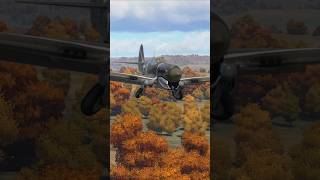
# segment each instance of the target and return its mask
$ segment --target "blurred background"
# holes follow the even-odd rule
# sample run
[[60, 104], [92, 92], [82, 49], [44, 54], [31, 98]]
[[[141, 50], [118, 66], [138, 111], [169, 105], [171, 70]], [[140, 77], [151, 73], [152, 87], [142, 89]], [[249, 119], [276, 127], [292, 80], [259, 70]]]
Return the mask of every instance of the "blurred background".
[[[276, 74], [239, 76], [235, 97], [236, 115], [229, 120], [215, 122], [213, 131], [215, 144], [213, 146], [216, 179], [318, 179], [320, 176], [319, 172], [320, 162], [319, 150], [320, 146], [319, 140], [320, 136], [320, 80], [320, 65], [311, 65], [306, 67], [304, 72], [291, 72]], [[247, 0], [240, 1], [224, 0], [215, 0], [213, 9], [222, 16], [231, 29], [231, 49], [273, 48], [277, 49], [292, 48], [305, 48], [320, 47], [320, 23], [319, 19], [320, 13], [320, 1], [304, 0], [287, 1]]]
[[[98, 179], [103, 173], [103, 166], [107, 163], [108, 131], [108, 113], [104, 110], [91, 117], [86, 117], [80, 113], [80, 105], [81, 99], [93, 85], [97, 81], [96, 77], [88, 74], [14, 63], [0, 61], [0, 144], [0, 179], [75, 179], [79, 178], [86, 179]], [[0, 31], [31, 35], [73, 41], [78, 41], [95, 44], [100, 40], [98, 31], [92, 22], [90, 9], [80, 8], [19, 4], [12, 0], [2, 0], [0, 4]]]

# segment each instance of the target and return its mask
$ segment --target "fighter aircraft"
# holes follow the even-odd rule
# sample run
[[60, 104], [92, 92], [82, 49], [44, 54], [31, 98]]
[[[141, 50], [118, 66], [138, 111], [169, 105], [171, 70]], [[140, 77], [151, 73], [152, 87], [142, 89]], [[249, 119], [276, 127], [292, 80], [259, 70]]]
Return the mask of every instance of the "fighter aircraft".
[[171, 64], [160, 61], [155, 58], [145, 61], [143, 47], [141, 44], [140, 48], [138, 61], [137, 63], [127, 62], [120, 62], [118, 63], [134, 64], [138, 64], [138, 69], [142, 74], [142, 76], [129, 74], [110, 72], [110, 80], [122, 82], [127, 83], [140, 85], [140, 88], [136, 91], [135, 97], [138, 98], [142, 95], [145, 87], [149, 86], [153, 86], [171, 91], [173, 96], [177, 99], [182, 99], [183, 97], [182, 91], [183, 87], [192, 84], [198, 84], [208, 82], [210, 81], [210, 76], [198, 77], [182, 78], [182, 70], [176, 65]]
[[230, 41], [230, 31], [228, 26], [220, 16], [213, 12], [213, 8], [211, 8], [211, 46], [212, 51], [211, 58], [211, 64], [210, 68], [212, 73], [211, 80], [211, 89], [212, 99], [211, 104], [213, 111], [211, 111], [211, 117], [215, 119], [229, 119], [234, 113], [233, 104], [233, 96], [236, 85], [236, 80], [239, 75], [252, 74], [264, 74], [298, 72], [305, 71], [305, 66], [309, 64], [320, 63], [320, 48], [281, 49], [229, 49]]

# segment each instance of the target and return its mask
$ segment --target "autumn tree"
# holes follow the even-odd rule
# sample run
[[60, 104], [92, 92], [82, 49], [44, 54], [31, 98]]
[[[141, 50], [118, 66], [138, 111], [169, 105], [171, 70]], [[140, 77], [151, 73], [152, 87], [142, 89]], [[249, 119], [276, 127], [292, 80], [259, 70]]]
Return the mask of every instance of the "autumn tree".
[[124, 114], [129, 114], [127, 113], [137, 116], [142, 117], [142, 113], [140, 111], [138, 102], [134, 99], [132, 99], [128, 101], [121, 106], [121, 113]]
[[310, 128], [307, 128], [304, 132], [303, 137], [301, 142], [291, 148], [289, 154], [292, 159], [292, 169], [295, 179], [318, 179], [320, 176], [320, 153], [319, 155], [320, 147], [320, 143], [319, 139], [320, 135], [320, 123], [316, 122], [318, 123], [313, 124]]
[[150, 98], [157, 97], [161, 100], [164, 100], [172, 98], [171, 93], [170, 95], [169, 91], [158, 88], [152, 87], [146, 87], [144, 93], [144, 95]]
[[235, 48], [266, 48], [270, 47], [279, 48], [283, 48], [288, 46], [288, 42], [286, 40], [272, 37], [271, 33], [267, 28], [263, 28], [251, 15], [246, 15], [239, 18], [232, 24], [231, 29], [231, 35], [233, 39], [232, 40], [231, 46]]
[[25, 93], [19, 94], [15, 99], [15, 118], [17, 119], [22, 137], [27, 137], [31, 138], [36, 137], [47, 129], [47, 124], [49, 121], [49, 119], [57, 119], [62, 117], [62, 113], [64, 109], [64, 99], [63, 90], [59, 89], [53, 87], [49, 84], [45, 82], [38, 82], [28, 86]]
[[140, 118], [129, 114], [125, 115], [119, 116], [111, 128], [111, 142], [117, 149], [117, 166], [112, 166], [110, 175], [112, 179], [124, 179], [128, 178], [133, 179], [202, 179], [209, 179], [210, 159], [210, 153], [207, 139], [197, 134], [190, 134], [185, 136], [185, 149], [181, 148], [169, 149], [167, 143], [164, 138], [157, 135], [153, 132], [149, 131], [145, 132], [142, 131], [142, 123]]
[[111, 144], [116, 148], [122, 148], [122, 144], [126, 139], [130, 139], [136, 136], [137, 136], [138, 133], [142, 132], [143, 126], [142, 122], [140, 117], [132, 115], [133, 114], [125, 114], [123, 115], [118, 115], [113, 123], [111, 127], [110, 140], [110, 144]]
[[187, 152], [195, 151], [199, 154], [203, 156], [204, 156], [208, 153], [209, 149], [208, 139], [204, 136], [198, 133], [194, 133], [186, 131], [183, 133], [182, 140], [182, 145]]
[[86, 29], [84, 33], [85, 37], [86, 40], [92, 42], [98, 42], [99, 40], [99, 34], [94, 28], [90, 27], [87, 29]]
[[64, 70], [56, 69], [45, 68], [41, 71], [42, 77], [43, 77], [45, 81], [47, 81], [51, 84], [59, 88], [63, 89], [64, 94], [67, 95], [70, 87], [71, 76], [70, 72]]
[[69, 167], [77, 168], [85, 166], [89, 166], [93, 167], [97, 166], [96, 156], [91, 150], [89, 144], [83, 144], [86, 135], [86, 131], [74, 123], [62, 122], [57, 124], [51, 124], [50, 127], [51, 127], [48, 133], [40, 137], [37, 142], [37, 156], [41, 162], [38, 162], [39, 166], [48, 164], [65, 165]]
[[299, 98], [288, 88], [289, 87], [285, 85], [283, 86], [279, 86], [266, 94], [262, 101], [263, 105], [263, 108], [269, 111], [271, 115], [276, 116], [281, 116], [285, 118], [286, 120], [292, 124], [292, 122], [298, 120], [300, 111], [301, 111], [299, 105]]
[[213, 151], [212, 158], [213, 162], [211, 162], [211, 166], [214, 176], [215, 179], [227, 179], [229, 178], [229, 174], [232, 166], [232, 160], [230, 150], [230, 146], [227, 145], [226, 142], [221, 139], [214, 137], [216, 136], [211, 137], [213, 136], [209, 137], [212, 138], [212, 153]]
[[301, 107], [305, 110], [303, 112], [312, 116], [313, 117], [319, 117], [320, 113], [320, 84], [316, 84], [312, 86], [311, 86], [307, 93], [306, 92], [305, 103], [303, 107]]
[[17, 124], [13, 117], [13, 111], [12, 113], [13, 108], [12, 104], [8, 103], [3, 96], [3, 95], [0, 94], [0, 108], [1, 106], [0, 115], [0, 162], [6, 157], [6, 154], [3, 148], [4, 148], [8, 145], [11, 144], [17, 139], [18, 135], [18, 129]]
[[204, 103], [200, 109], [201, 113], [201, 116], [204, 122], [207, 122], [210, 126], [210, 102], [205, 102], [207, 103]]
[[261, 150], [257, 151], [252, 151], [249, 155], [248, 153], [247, 161], [239, 168], [232, 169], [230, 173], [230, 180], [239, 179], [252, 179], [271, 180], [269, 179], [276, 180], [281, 180], [285, 179], [289, 180], [293, 180], [293, 176], [291, 172], [290, 165], [290, 160], [286, 157], [282, 155], [276, 153], [269, 150]]
[[1, 21], [0, 22], [0, 32], [7, 31], [8, 29], [7, 24], [5, 22]]
[[188, 131], [202, 133], [202, 134], [205, 133], [205, 132], [208, 127], [210, 123], [207, 114], [205, 114], [201, 113], [206, 111], [204, 108], [201, 112], [201, 110], [197, 105], [195, 101], [194, 97], [190, 96], [185, 96], [184, 101], [184, 107], [183, 124], [185, 131]]
[[138, 107], [140, 111], [144, 116], [148, 116], [152, 105], [152, 100], [146, 96], [142, 96], [136, 100], [138, 105]]
[[160, 132], [164, 131], [170, 134], [174, 132], [179, 126], [181, 122], [182, 118], [181, 116], [182, 112], [181, 108], [175, 103], [173, 102], [163, 102], [156, 104], [151, 107], [149, 115], [149, 122], [147, 123], [147, 127], [152, 130], [154, 130], [158, 132]]
[[192, 93], [192, 97], [193, 96], [198, 99], [201, 99], [203, 97], [203, 93], [200, 88], [196, 88]]
[[67, 165], [50, 165], [46, 166], [37, 168], [24, 168], [19, 174], [16, 180], [54, 180], [58, 179], [65, 180], [72, 179], [83, 180], [96, 179], [100, 179], [103, 173], [103, 172], [102, 168], [90, 167], [80, 168], [78, 169], [66, 166]]
[[242, 109], [240, 113], [236, 114], [235, 119], [235, 123], [236, 127], [235, 132], [234, 139], [236, 146], [236, 159], [239, 164], [243, 164], [247, 159], [249, 154], [261, 150], [269, 150], [273, 152], [281, 154], [282, 152], [282, 147], [279, 139], [276, 134], [272, 129], [270, 117], [268, 112], [261, 110], [259, 106], [255, 104], [249, 104], [243, 109]]
[[308, 29], [304, 22], [300, 21], [296, 21], [292, 19], [290, 19], [287, 24], [287, 30], [288, 34], [292, 34], [299, 35], [306, 34]]

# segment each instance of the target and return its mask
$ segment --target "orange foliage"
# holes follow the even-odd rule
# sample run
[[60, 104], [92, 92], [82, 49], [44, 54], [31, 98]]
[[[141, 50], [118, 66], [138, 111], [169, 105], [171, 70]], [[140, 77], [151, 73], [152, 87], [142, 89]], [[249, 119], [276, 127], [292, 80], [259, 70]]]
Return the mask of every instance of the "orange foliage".
[[236, 145], [237, 157], [236, 157], [239, 163], [245, 162], [249, 154], [254, 151], [265, 150], [270, 150], [273, 152], [281, 154], [282, 152], [282, 147], [279, 139], [276, 134], [272, 129], [270, 117], [268, 112], [262, 110], [258, 105], [254, 104], [248, 104], [240, 113], [235, 116], [236, 124], [236, 130], [234, 138]]
[[262, 27], [255, 21], [253, 17], [249, 15], [245, 15], [232, 24], [231, 30], [231, 34], [233, 39], [231, 42], [231, 47], [236, 48], [269, 48], [267, 47], [281, 48], [288, 47], [289, 45], [287, 41], [282, 39], [277, 38], [273, 38], [270, 31]]
[[138, 72], [136, 68], [128, 67], [122, 67], [121, 66], [120, 73], [133, 74], [137, 74], [137, 72]]
[[123, 86], [125, 85], [122, 83], [111, 81], [110, 84], [110, 92], [114, 95], [115, 101], [118, 106], [122, 105], [124, 102], [128, 101], [130, 97], [130, 92], [131, 94], [130, 90]]
[[1, 81], [0, 86], [6, 99], [10, 100], [14, 105], [13, 115], [17, 122], [21, 137], [26, 138], [31, 138], [38, 137], [41, 133], [46, 131], [49, 119], [58, 119], [62, 116], [62, 112], [64, 109], [64, 98], [65, 96], [62, 89], [56, 87], [44, 81], [39, 81], [37, 75], [37, 71], [34, 66], [13, 63], [9, 62], [0, 62]]
[[[145, 132], [141, 132], [142, 126], [141, 119], [133, 116], [123, 115], [127, 117], [126, 121], [122, 120], [116, 120], [115, 124], [112, 125], [111, 129], [111, 143], [117, 147], [117, 158], [118, 166], [111, 167], [111, 172], [110, 174], [112, 179], [191, 179], [209, 179], [210, 157], [209, 147], [207, 139], [193, 134], [186, 135], [184, 143], [189, 152], [185, 151], [183, 148], [169, 149], [166, 140], [155, 133], [151, 131]], [[125, 125], [126, 123], [131, 124], [131, 127]], [[121, 138], [115, 138], [118, 134]], [[127, 136], [121, 134], [131, 134]], [[122, 133], [115, 133], [116, 131]], [[132, 120], [135, 123], [131, 123]]]
[[36, 137], [40, 134], [47, 129], [47, 124], [49, 119], [61, 119], [64, 106], [64, 94], [62, 90], [53, 87], [49, 84], [45, 82], [37, 82], [30, 85], [26, 88], [25, 93], [20, 94], [16, 96], [14, 100], [15, 104], [15, 117], [17, 120], [21, 129], [21, 133], [22, 137], [30, 137], [28, 138]]
[[31, 179], [52, 180], [60, 179], [61, 180], [68, 180], [72, 179], [83, 180], [100, 179], [102, 175], [102, 169], [100, 169], [89, 167], [85, 167], [77, 169], [72, 168], [61, 165], [49, 165], [47, 166], [39, 169], [31, 170], [27, 169], [23, 170], [20, 174], [17, 179], [20, 180]]
[[79, 35], [78, 24], [73, 20], [69, 18], [63, 18], [57, 17], [53, 19], [51, 19], [45, 16], [38, 16], [34, 22], [33, 21], [33, 25], [29, 31], [28, 34], [36, 36], [47, 36], [45, 37], [64, 39], [68, 40], [79, 39]]
[[115, 122], [112, 124], [111, 129], [111, 136], [110, 143], [116, 147], [116, 148], [120, 148], [122, 147], [122, 143], [126, 140], [132, 138], [142, 131], [143, 126], [142, 123], [141, 118], [134, 116], [130, 114], [124, 114], [126, 115], [118, 116], [117, 115]]
[[1, 21], [0, 22], [0, 32], [2, 32], [8, 30], [7, 24], [5, 22]]
[[231, 171], [230, 175], [230, 179], [233, 180], [239, 179], [239, 177], [241, 177], [240, 179], [250, 179], [271, 180], [269, 179], [276, 180], [281, 180], [285, 179], [288, 180], [292, 180], [294, 179], [291, 172], [290, 167], [290, 162], [288, 158], [268, 150], [261, 150], [259, 151], [254, 151], [249, 154], [247, 162], [244, 163], [240, 168], [236, 168]]
[[204, 156], [208, 153], [209, 149], [209, 145], [208, 140], [205, 136], [201, 135], [202, 134], [188, 132], [184, 132], [182, 138], [182, 144], [185, 149], [187, 152], [194, 151], [198, 152], [200, 155]]

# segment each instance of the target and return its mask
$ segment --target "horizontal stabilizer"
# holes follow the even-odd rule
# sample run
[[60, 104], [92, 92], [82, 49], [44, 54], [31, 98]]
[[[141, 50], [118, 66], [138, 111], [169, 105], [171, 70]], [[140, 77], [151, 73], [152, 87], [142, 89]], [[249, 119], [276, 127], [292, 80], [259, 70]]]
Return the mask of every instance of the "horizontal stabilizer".
[[108, 4], [104, 3], [85, 2], [74, 2], [68, 1], [70, 2], [60, 1], [49, 1], [29, 0], [16, 0], [17, 3], [31, 4], [46, 5], [63, 6], [75, 7], [82, 8], [99, 8], [104, 9], [108, 8]]

